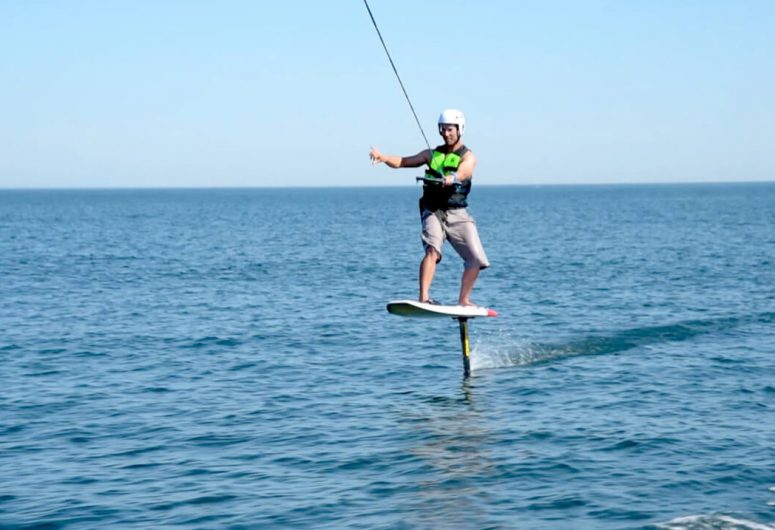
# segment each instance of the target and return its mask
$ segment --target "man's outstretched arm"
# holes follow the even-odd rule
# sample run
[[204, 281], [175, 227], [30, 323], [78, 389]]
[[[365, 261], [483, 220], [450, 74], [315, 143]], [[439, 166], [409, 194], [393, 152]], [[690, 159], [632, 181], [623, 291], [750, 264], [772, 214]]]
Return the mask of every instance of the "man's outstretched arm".
[[373, 165], [380, 163], [384, 163], [392, 168], [413, 167], [418, 167], [428, 163], [429, 159], [429, 152], [424, 150], [415, 155], [407, 157], [403, 157], [392, 155], [384, 155], [376, 148], [372, 146], [370, 153], [370, 158]]

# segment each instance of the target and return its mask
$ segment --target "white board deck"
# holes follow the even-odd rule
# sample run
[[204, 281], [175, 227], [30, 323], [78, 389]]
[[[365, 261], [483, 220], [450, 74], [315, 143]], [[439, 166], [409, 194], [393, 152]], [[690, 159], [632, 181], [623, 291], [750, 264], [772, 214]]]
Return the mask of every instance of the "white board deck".
[[440, 317], [453, 318], [459, 318], [492, 317], [497, 316], [497, 312], [488, 308], [477, 306], [456, 306], [436, 305], [420, 302], [416, 300], [397, 300], [387, 303], [387, 312], [401, 316], [421, 318], [436, 318]]

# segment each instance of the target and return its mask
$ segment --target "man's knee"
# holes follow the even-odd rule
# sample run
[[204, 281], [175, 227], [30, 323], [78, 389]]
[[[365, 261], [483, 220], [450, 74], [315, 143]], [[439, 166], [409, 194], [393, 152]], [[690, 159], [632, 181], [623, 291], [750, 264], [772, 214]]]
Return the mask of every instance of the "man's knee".
[[475, 270], [478, 272], [486, 269], [490, 266], [489, 262], [479, 259], [472, 259], [464, 263], [464, 268], [466, 271], [471, 270]]
[[426, 259], [430, 259], [437, 263], [441, 260], [441, 255], [435, 248], [431, 246], [427, 246], [425, 250], [425, 257]]

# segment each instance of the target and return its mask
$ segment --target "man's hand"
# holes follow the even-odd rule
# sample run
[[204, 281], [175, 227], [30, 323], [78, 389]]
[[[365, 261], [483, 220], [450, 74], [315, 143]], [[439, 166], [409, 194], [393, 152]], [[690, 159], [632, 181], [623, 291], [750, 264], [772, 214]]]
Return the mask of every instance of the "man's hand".
[[382, 154], [376, 147], [372, 146], [371, 150], [369, 155], [371, 160], [372, 165], [376, 165], [377, 164], [385, 161], [384, 157]]
[[443, 178], [443, 186], [447, 187], [448, 186], [452, 186], [456, 184], [459, 184], [458, 178], [456, 173], [451, 173], [453, 174], [448, 175]]

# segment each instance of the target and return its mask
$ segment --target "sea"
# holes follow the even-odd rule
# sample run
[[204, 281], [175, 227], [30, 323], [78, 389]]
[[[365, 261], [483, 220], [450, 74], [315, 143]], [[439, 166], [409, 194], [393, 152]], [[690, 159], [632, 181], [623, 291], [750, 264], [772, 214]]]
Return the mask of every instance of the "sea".
[[[417, 271], [422, 254], [416, 187], [360, 188], [70, 190], [0, 190], [0, 529], [560, 529], [775, 530], [775, 183], [557, 186], [474, 186], [469, 203], [491, 266], [480, 274], [472, 300], [498, 311], [499, 317], [470, 320], [472, 374], [464, 378], [458, 324], [452, 319], [410, 319], [386, 313], [388, 300], [417, 297]], [[447, 245], [430, 294], [444, 303], [456, 303], [463, 261]]]

